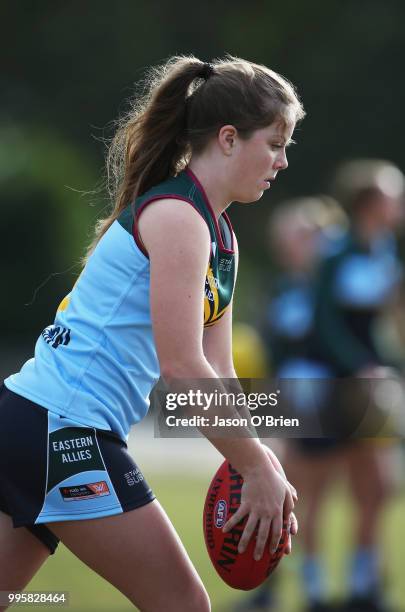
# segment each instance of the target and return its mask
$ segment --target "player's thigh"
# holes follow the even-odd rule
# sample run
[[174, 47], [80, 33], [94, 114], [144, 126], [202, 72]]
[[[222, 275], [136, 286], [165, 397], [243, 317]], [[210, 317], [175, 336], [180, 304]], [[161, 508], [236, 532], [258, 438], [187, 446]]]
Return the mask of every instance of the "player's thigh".
[[[11, 517], [0, 511], [0, 591], [15, 590], [19, 590], [24, 588], [48, 557], [50, 553], [49, 549], [26, 528], [22, 527], [16, 529], [13, 527]], [[0, 610], [6, 609], [0, 606]]]
[[155, 500], [147, 505], [122, 514], [98, 519], [52, 523], [48, 526], [74, 554], [123, 593], [143, 612], [179, 612], [192, 610], [196, 612], [206, 612], [210, 609], [209, 600], [203, 585], [170, 521], [158, 502]]
[[324, 494], [327, 488], [336, 477], [339, 464], [339, 455], [333, 451], [321, 453], [309, 453], [304, 450], [297, 448], [295, 444], [290, 444], [287, 448], [285, 459], [285, 467], [289, 479], [297, 489], [299, 497], [303, 501], [305, 505], [313, 505], [317, 503]]

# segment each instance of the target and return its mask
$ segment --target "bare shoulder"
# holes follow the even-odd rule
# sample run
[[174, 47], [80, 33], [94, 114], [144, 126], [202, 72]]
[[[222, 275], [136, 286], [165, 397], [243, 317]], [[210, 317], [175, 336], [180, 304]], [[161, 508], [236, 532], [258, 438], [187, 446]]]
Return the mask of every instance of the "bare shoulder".
[[198, 246], [204, 243], [209, 245], [210, 241], [209, 232], [206, 222], [198, 211], [190, 204], [184, 201], [170, 198], [160, 199], [148, 205], [142, 213], [139, 218], [138, 226], [141, 237], [147, 249], [156, 242], [165, 242], [180, 238], [183, 240], [193, 242]]
[[200, 227], [205, 228], [208, 233], [208, 228], [202, 216], [196, 208], [191, 204], [185, 201], [172, 198], [166, 198], [155, 201], [149, 204], [142, 213], [139, 218], [139, 223], [140, 229], [148, 227], [151, 224], [164, 225], [166, 226], [175, 225], [179, 228], [178, 224], [181, 223], [183, 227], [187, 226], [196, 228]]

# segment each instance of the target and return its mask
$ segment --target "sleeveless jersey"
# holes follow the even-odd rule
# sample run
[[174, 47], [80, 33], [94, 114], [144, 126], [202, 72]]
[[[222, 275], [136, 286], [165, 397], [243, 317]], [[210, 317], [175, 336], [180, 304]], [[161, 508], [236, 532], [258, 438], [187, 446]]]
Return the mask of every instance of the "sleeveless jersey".
[[204, 326], [212, 326], [223, 316], [232, 298], [235, 272], [232, 226], [226, 213], [221, 214], [218, 222], [202, 187], [191, 170], [187, 169], [149, 190], [125, 209], [100, 240], [71, 291], [59, 305], [54, 323], [43, 330], [35, 345], [35, 356], [24, 364], [20, 372], [9, 376], [4, 382], [9, 389], [63, 417], [70, 417], [85, 425], [114, 432], [122, 439], [127, 439], [130, 427], [144, 417], [148, 409], [150, 391], [159, 377], [159, 366], [153, 337], [149, 302], [150, 272], [149, 260], [138, 235], [138, 218], [143, 209], [153, 201], [164, 198], [178, 199], [193, 206], [206, 222], [210, 233], [211, 247], [205, 282], [201, 295], [204, 300]]
[[375, 334], [375, 326], [380, 316], [389, 306], [403, 278], [403, 269], [397, 253], [395, 238], [390, 234], [381, 235], [373, 240], [368, 245], [361, 243], [355, 233], [350, 231], [340, 251], [323, 262], [318, 276], [315, 318], [316, 323], [315, 328], [319, 349], [324, 359], [333, 367], [335, 376], [351, 376], [363, 367], [372, 363], [389, 365], [380, 350]]

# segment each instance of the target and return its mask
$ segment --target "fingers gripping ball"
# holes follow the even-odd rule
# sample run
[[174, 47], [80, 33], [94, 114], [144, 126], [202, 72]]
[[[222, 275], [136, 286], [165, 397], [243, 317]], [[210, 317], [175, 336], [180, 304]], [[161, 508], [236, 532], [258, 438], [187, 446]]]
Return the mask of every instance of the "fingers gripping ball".
[[253, 589], [260, 585], [274, 570], [283, 556], [288, 542], [288, 527], [286, 521], [283, 526], [282, 535], [277, 549], [274, 554], [270, 554], [270, 544], [268, 539], [262, 558], [258, 561], [254, 560], [257, 528], [244, 553], [238, 553], [238, 544], [249, 516], [247, 516], [227, 533], [223, 533], [222, 528], [231, 515], [236, 512], [240, 504], [243, 478], [231, 465], [228, 461], [224, 461], [216, 473], [209, 487], [204, 506], [203, 519], [204, 536], [207, 549], [211, 560], [220, 577], [230, 586], [236, 589], [247, 590]]

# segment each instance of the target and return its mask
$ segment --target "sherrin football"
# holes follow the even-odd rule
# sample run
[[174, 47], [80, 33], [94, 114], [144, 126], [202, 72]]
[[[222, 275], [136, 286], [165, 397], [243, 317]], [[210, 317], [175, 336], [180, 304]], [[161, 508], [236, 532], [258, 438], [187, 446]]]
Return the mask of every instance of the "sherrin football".
[[288, 542], [287, 522], [283, 526], [282, 535], [277, 549], [273, 555], [270, 551], [269, 541], [267, 542], [261, 559], [257, 562], [253, 556], [256, 543], [256, 538], [254, 533], [244, 553], [238, 553], [238, 544], [249, 516], [247, 516], [227, 533], [223, 533], [222, 528], [230, 516], [235, 513], [240, 504], [243, 478], [231, 465], [228, 461], [224, 461], [219, 468], [213, 478], [208, 490], [205, 502], [203, 516], [203, 523], [205, 543], [211, 560], [220, 577], [232, 588], [243, 590], [253, 589], [260, 585], [274, 570], [283, 556]]

